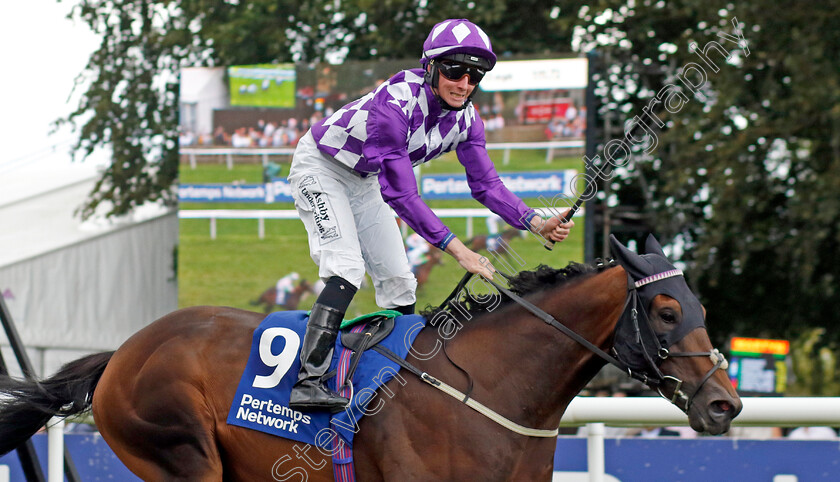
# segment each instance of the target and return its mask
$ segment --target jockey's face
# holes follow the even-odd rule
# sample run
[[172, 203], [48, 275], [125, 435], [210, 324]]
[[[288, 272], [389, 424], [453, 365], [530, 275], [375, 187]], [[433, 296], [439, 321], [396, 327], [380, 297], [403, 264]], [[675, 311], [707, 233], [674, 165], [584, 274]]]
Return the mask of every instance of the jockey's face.
[[472, 93], [476, 86], [469, 83], [470, 77], [466, 73], [459, 79], [455, 80], [451, 80], [446, 77], [442, 73], [438, 72], [439, 79], [438, 82], [438, 95], [448, 104], [454, 108], [460, 108], [466, 101]]

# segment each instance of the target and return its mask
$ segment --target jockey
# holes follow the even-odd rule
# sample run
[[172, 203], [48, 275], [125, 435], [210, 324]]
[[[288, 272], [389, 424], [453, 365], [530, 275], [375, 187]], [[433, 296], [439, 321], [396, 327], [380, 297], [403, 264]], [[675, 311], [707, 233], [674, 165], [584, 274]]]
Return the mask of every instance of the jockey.
[[285, 302], [288, 294], [292, 292], [295, 286], [295, 283], [299, 280], [300, 276], [297, 272], [292, 272], [287, 275], [279, 279], [276, 284], [276, 294], [275, 305], [282, 306]]
[[429, 260], [427, 254], [429, 254], [430, 246], [428, 243], [422, 236], [417, 233], [413, 233], [405, 239], [406, 253], [412, 272]]
[[488, 235], [495, 235], [499, 233], [499, 224], [502, 220], [501, 217], [494, 213], [492, 213], [485, 218], [486, 226], [488, 230]]
[[482, 78], [497, 62], [488, 37], [479, 27], [465, 19], [449, 19], [435, 25], [423, 45], [421, 68], [401, 71], [363, 97], [348, 104], [312, 126], [297, 145], [288, 177], [297, 210], [307, 230], [311, 257], [319, 267], [319, 276], [327, 281], [311, 312], [300, 355], [302, 367], [288, 406], [297, 410], [318, 409], [340, 411], [350, 402], [326, 387], [320, 379], [328, 370], [339, 325], [367, 270], [373, 280], [377, 305], [407, 314], [413, 313], [417, 283], [408, 263], [399, 229], [390, 208], [428, 242], [454, 257], [465, 270], [492, 278], [495, 269], [487, 259], [467, 248], [420, 198], [413, 168], [454, 149], [464, 167], [473, 197], [517, 229], [529, 229], [555, 242], [565, 239], [574, 222], [562, 224], [559, 216], [544, 220], [503, 185], [486, 150], [483, 123], [471, 101]]

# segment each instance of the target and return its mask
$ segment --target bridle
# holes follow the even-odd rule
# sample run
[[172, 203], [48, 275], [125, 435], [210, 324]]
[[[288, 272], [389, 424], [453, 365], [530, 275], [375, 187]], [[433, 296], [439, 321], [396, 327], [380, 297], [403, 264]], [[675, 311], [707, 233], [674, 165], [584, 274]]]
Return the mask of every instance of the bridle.
[[[639, 322], [641, 318], [650, 329], [646, 332], [653, 332], [650, 320], [644, 308], [644, 303], [640, 303], [640, 296], [637, 289], [645, 285], [683, 274], [680, 270], [674, 269], [650, 276], [634, 282], [628, 275], [628, 289], [623, 311], [618, 323], [628, 319], [631, 323], [636, 341], [642, 348], [646, 366], [635, 370], [622, 360], [623, 355], [613, 347], [612, 354], [607, 353], [578, 334], [535, 305], [510, 290], [487, 278], [482, 278], [496, 289], [546, 323], [563, 333], [601, 358], [625, 372], [631, 377], [641, 381], [682, 410], [687, 413], [694, 399], [705, 384], [718, 369], [726, 370], [729, 364], [717, 348], [707, 352], [672, 352], [657, 339], [652, 340], [644, 336]], [[683, 390], [683, 381], [676, 377], [663, 374], [658, 366], [667, 359], [680, 357], [709, 357], [714, 366], [707, 372], [695, 390], [689, 394]], [[460, 293], [473, 274], [468, 272], [441, 306], [445, 306]], [[509, 281], [512, 279], [500, 271], [496, 271]]]
[[[653, 375], [638, 370], [634, 372], [628, 365], [621, 360], [621, 354], [613, 348], [614, 356], [609, 361], [636, 379], [656, 390], [659, 395], [668, 400], [682, 410], [687, 413], [695, 397], [705, 384], [718, 369], [727, 370], [728, 363], [723, 354], [717, 349], [713, 349], [708, 352], [671, 352], [668, 347], [663, 346], [658, 339], [646, 339], [639, 323], [640, 311], [645, 324], [651, 329], [647, 332], [653, 332], [649, 316], [645, 310], [638, 289], [646, 285], [672, 277], [683, 276], [683, 272], [677, 268], [648, 276], [635, 282], [628, 274], [628, 291], [623, 312], [619, 319], [619, 324], [629, 313], [629, 320], [632, 324], [635, 341], [642, 346], [647, 369], [651, 371]], [[683, 381], [676, 377], [663, 374], [659, 368], [659, 364], [670, 358], [679, 358], [681, 357], [709, 357], [714, 366], [704, 376], [693, 393], [688, 394], [682, 389]], [[669, 384], [671, 396], [666, 395]]]

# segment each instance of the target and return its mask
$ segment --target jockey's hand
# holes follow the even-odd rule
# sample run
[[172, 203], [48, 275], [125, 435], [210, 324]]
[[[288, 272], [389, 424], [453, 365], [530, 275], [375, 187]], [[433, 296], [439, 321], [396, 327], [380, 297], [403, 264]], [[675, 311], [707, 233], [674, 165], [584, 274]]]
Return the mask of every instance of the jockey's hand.
[[563, 241], [569, 234], [571, 229], [574, 225], [574, 221], [569, 218], [568, 222], [562, 223], [563, 219], [569, 217], [571, 208], [560, 216], [555, 216], [545, 220], [539, 216], [535, 216], [531, 219], [532, 231], [540, 235], [547, 240], [557, 242]]
[[493, 279], [493, 275], [496, 271], [492, 264], [487, 257], [481, 255], [469, 249], [457, 238], [454, 238], [447, 246], [445, 251], [454, 257], [461, 267], [472, 273], [482, 275], [489, 279]]

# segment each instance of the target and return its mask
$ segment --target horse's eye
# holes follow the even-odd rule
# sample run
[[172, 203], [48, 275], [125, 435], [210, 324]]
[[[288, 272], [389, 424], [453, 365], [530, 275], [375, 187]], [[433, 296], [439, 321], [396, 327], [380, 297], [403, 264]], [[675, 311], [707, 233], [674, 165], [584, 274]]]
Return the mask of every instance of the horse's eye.
[[675, 313], [673, 311], [669, 310], [664, 310], [664, 311], [660, 313], [660, 318], [666, 323], [672, 324], [677, 322], [677, 318]]

